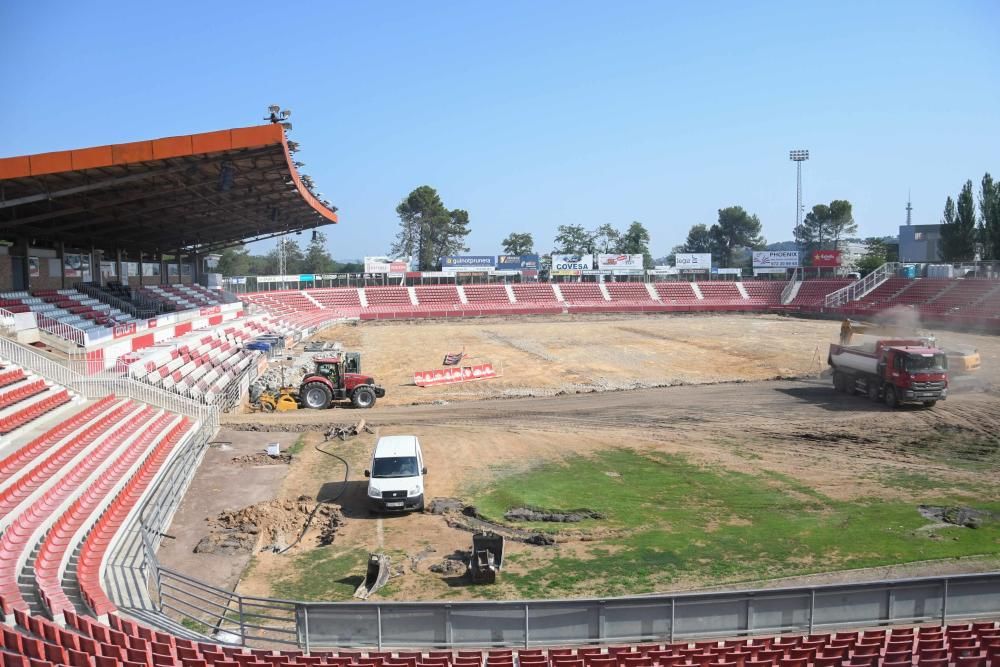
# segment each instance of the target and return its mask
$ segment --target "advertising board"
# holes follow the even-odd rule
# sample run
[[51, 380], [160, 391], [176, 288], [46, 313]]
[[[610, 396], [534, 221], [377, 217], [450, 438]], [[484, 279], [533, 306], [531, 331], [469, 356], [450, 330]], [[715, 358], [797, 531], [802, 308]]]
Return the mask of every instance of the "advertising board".
[[537, 270], [539, 265], [539, 257], [536, 253], [529, 255], [497, 255], [496, 269], [510, 271], [533, 270]]
[[591, 271], [594, 267], [594, 259], [593, 255], [560, 254], [552, 254], [551, 275], [574, 276], [582, 275], [582, 271]]
[[441, 269], [445, 271], [481, 271], [485, 269], [494, 269], [496, 262], [496, 256], [442, 256], [440, 260]]
[[675, 256], [675, 268], [682, 270], [702, 270], [711, 268], [711, 253], [677, 253]]
[[643, 255], [639, 254], [598, 254], [598, 268], [602, 270], [641, 270], [644, 268]]
[[753, 251], [753, 266], [763, 268], [795, 268], [800, 266], [800, 253], [797, 251]]
[[817, 267], [837, 267], [841, 266], [841, 252], [837, 250], [817, 250], [812, 252], [812, 266]]
[[371, 257], [364, 257], [364, 272], [371, 274], [402, 273], [406, 272], [409, 268], [410, 261], [407, 257], [393, 259], [385, 256]]

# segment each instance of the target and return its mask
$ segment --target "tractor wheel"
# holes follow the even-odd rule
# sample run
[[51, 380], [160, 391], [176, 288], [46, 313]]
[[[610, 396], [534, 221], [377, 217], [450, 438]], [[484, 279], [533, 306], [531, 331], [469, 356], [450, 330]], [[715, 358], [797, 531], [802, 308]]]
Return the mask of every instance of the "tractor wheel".
[[885, 402], [888, 407], [895, 409], [899, 407], [899, 403], [897, 395], [896, 390], [893, 386], [888, 386], [885, 390]]
[[369, 387], [363, 386], [357, 388], [352, 395], [351, 400], [353, 407], [360, 409], [365, 409], [373, 407], [376, 402], [376, 397], [373, 390]]
[[320, 382], [310, 382], [303, 386], [300, 393], [302, 403], [306, 408], [313, 409], [325, 409], [329, 407], [332, 397], [329, 388], [324, 384]]

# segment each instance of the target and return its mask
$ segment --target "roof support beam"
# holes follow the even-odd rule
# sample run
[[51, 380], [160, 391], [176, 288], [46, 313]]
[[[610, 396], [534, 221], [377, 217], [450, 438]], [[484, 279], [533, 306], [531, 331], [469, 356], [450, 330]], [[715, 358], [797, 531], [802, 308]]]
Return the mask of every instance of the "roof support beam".
[[0, 201], [0, 209], [6, 208], [78, 194], [112, 187], [181, 171], [187, 168], [187, 165], [182, 167], [175, 167], [159, 170], [153, 170], [112, 179], [102, 180], [84, 185], [77, 186], [49, 192], [37, 195], [31, 195], [15, 199]]

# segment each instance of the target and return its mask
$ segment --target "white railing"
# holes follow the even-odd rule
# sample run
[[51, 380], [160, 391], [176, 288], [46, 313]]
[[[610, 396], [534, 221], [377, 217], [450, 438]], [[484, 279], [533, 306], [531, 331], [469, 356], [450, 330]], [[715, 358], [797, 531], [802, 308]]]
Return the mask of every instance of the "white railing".
[[23, 368], [69, 388], [88, 399], [100, 398], [112, 394], [130, 398], [168, 411], [204, 421], [210, 427], [217, 428], [219, 421], [219, 409], [214, 406], [204, 405], [185, 397], [142, 383], [130, 378], [103, 373], [88, 376], [6, 338], [0, 338], [0, 356]]
[[72, 342], [81, 347], [85, 347], [87, 340], [87, 335], [84, 330], [69, 324], [64, 323], [49, 317], [41, 313], [34, 313], [38, 328], [43, 331]]
[[792, 298], [792, 294], [795, 289], [795, 285], [802, 280], [803, 271], [801, 267], [796, 267], [789, 281], [783, 289], [781, 296], [781, 304], [786, 305]]
[[863, 278], [833, 292], [825, 297], [824, 306], [829, 308], [843, 305], [851, 301], [855, 301], [863, 297], [884, 283], [890, 278], [898, 274], [901, 265], [897, 262], [889, 262], [881, 266]]

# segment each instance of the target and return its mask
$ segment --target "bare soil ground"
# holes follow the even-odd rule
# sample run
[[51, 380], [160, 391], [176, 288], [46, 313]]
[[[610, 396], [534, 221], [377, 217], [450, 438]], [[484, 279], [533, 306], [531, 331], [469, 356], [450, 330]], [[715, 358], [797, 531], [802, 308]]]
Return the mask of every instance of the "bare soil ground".
[[[450, 496], [468, 500], [492, 481], [545, 463], [615, 447], [676, 454], [714, 468], [784, 475], [832, 499], [917, 498], [918, 491], [884, 483], [890, 476], [931, 475], [940, 482], [964, 489], [998, 473], [995, 463], [979, 464], [954, 452], [951, 441], [975, 443], [1000, 433], [1000, 394], [992, 388], [1000, 370], [1000, 338], [967, 334], [940, 334], [942, 343], [978, 347], [985, 371], [974, 381], [959, 382], [960, 389], [933, 410], [907, 409], [892, 411], [861, 398], [836, 394], [821, 374], [827, 345], [838, 335], [838, 323], [763, 316], [706, 316], [702, 317], [610, 317], [574, 320], [478, 321], [343, 327], [324, 336], [364, 352], [363, 368], [387, 387], [388, 395], [374, 410], [359, 412], [338, 410], [231, 416], [222, 440], [263, 442], [296, 435], [249, 433], [241, 429], [306, 432], [306, 441], [284, 475], [266, 478], [271, 491], [243, 492], [246, 467], [203, 464], [169, 532], [194, 534], [167, 547], [170, 567], [205, 574], [220, 566], [219, 585], [232, 585], [241, 563], [216, 564], [189, 550], [205, 532], [205, 521], [216, 513], [273, 498], [293, 499], [303, 495], [340, 504], [346, 521], [327, 553], [345, 555], [378, 551], [389, 552], [399, 569], [384, 597], [399, 599], [469, 598], [481, 593], [458, 585], [455, 578], [429, 572], [430, 566], [455, 551], [468, 549], [472, 536], [432, 514], [371, 518], [366, 510], [364, 468], [378, 434], [412, 433], [421, 437], [428, 469], [427, 498]], [[464, 349], [470, 354], [504, 364], [504, 379], [464, 386], [421, 389], [407, 384], [412, 369], [436, 367], [444, 353]], [[318, 528], [314, 527], [286, 555], [258, 551], [238, 587], [245, 594], [271, 595], [297, 556], [315, 552]], [[862, 576], [897, 576], [990, 569], [1000, 565], [995, 553], [984, 558], [897, 566]], [[331, 425], [363, 418], [376, 428], [376, 434], [323, 444], [322, 432]], [[510, 542], [510, 554], [532, 553], [527, 562], [572, 556], [585, 547], [569, 541], [547, 550]], [[678, 581], [672, 589], [693, 589], [721, 583], [706, 577]], [[810, 576], [809, 582], [838, 581], [849, 575], [836, 573]], [[680, 384], [704, 384], [623, 391], [606, 390]], [[344, 484], [345, 465], [316, 446], [345, 458], [350, 467]], [[928, 443], [927, 434], [940, 434], [940, 446]], [[803, 379], [763, 381], [792, 375]]]

